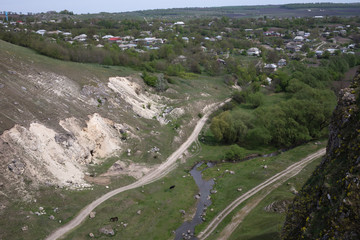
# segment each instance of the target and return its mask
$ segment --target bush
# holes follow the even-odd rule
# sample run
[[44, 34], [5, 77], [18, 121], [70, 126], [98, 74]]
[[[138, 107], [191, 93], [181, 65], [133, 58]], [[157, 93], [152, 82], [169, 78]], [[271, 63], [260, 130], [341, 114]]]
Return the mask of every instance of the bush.
[[224, 111], [232, 110], [235, 106], [234, 102], [230, 101], [232, 102], [229, 102], [225, 103], [223, 107], [222, 108], [223, 112]]
[[113, 61], [111, 57], [112, 56], [106, 56], [104, 59], [102, 64], [107, 65], [113, 65]]
[[174, 64], [176, 65], [169, 65], [167, 69], [167, 74], [171, 76], [182, 76], [182, 75], [184, 71], [184, 70], [183, 66], [179, 64]]
[[237, 91], [233, 94], [232, 98], [233, 96], [233, 100], [240, 104], [242, 103], [246, 103], [246, 99], [248, 94], [247, 91]]
[[237, 145], [235, 144], [233, 145], [231, 145], [230, 150], [227, 151], [225, 155], [225, 159], [228, 160], [240, 160], [244, 158], [245, 156], [245, 150]]
[[153, 76], [147, 73], [148, 72], [143, 72], [142, 77], [144, 81], [148, 86], [155, 87], [157, 83], [157, 77], [155, 76]]

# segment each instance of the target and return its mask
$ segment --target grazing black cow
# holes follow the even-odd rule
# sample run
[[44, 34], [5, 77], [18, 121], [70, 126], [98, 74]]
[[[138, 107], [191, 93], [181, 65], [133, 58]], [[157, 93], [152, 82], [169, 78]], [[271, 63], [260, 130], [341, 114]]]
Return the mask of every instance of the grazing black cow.
[[109, 221], [113, 222], [117, 222], [118, 221], [118, 217], [113, 217], [109, 219], [111, 220]]
[[169, 189], [171, 189], [175, 188], [175, 185], [172, 185], [172, 187], [171, 185]]

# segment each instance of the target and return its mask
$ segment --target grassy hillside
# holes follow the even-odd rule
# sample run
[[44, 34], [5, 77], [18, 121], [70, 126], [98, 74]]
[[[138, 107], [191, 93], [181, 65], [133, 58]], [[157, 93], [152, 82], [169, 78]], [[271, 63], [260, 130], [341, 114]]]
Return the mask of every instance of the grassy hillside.
[[[77, 212], [87, 204], [106, 192], [134, 181], [133, 177], [122, 175], [97, 179], [95, 178], [106, 171], [115, 161], [122, 160], [128, 164], [133, 163], [140, 163], [147, 167], [151, 167], [165, 160], [173, 150], [177, 148], [190, 133], [198, 118], [198, 114], [204, 109], [206, 105], [221, 101], [230, 95], [231, 89], [219, 78], [196, 76], [190, 79], [174, 78], [165, 92], [157, 92], [144, 84], [138, 72], [126, 67], [113, 67], [91, 64], [84, 64], [57, 60], [40, 55], [31, 50], [0, 41], [0, 56], [2, 60], [0, 64], [0, 123], [0, 129], [1, 135], [16, 124], [27, 129], [31, 123], [42, 124], [56, 132], [65, 130], [59, 125], [59, 121], [68, 118], [75, 118], [84, 128], [89, 115], [96, 113], [105, 118], [128, 126], [133, 135], [123, 141], [122, 154], [108, 159], [100, 159], [101, 164], [82, 164], [83, 171], [93, 175], [92, 187], [80, 191], [63, 188], [50, 184], [39, 184], [35, 178], [30, 176], [26, 165], [23, 173], [16, 174], [8, 168], [13, 159], [27, 160], [20, 151], [9, 148], [7, 143], [1, 138], [0, 163], [1, 167], [0, 184], [0, 198], [1, 206], [0, 211], [1, 239], [41, 239], [58, 227], [72, 219]], [[122, 76], [139, 85], [143, 94], [149, 93], [163, 99], [166, 107], [177, 108], [184, 110], [182, 115], [171, 117], [169, 124], [161, 125], [156, 119], [148, 119], [137, 116], [123, 96], [114, 94], [107, 88], [109, 77]], [[154, 145], [160, 149], [160, 154], [153, 154], [149, 151]], [[86, 89], [92, 89], [95, 93], [89, 96], [83, 94]], [[39, 208], [44, 208], [46, 214], [39, 216], [33, 213], [40, 212]], [[11, 142], [12, 146], [21, 146], [21, 140], [17, 143]], [[126, 149], [132, 149], [131, 157], [126, 154]], [[39, 164], [35, 171], [43, 171]], [[112, 101], [119, 101], [120, 104], [114, 106]], [[73, 95], [72, 89], [77, 89], [77, 95]], [[69, 88], [68, 92], [62, 90]], [[55, 219], [50, 219], [51, 214]], [[22, 231], [22, 227], [28, 230]]]

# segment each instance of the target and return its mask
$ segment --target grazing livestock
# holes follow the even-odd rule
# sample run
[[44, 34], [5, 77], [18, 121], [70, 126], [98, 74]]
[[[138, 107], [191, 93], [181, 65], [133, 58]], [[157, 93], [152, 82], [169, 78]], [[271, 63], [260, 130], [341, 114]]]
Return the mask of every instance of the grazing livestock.
[[118, 221], [118, 217], [113, 217], [109, 219], [111, 220], [109, 221], [113, 222], [117, 222]]
[[169, 189], [171, 189], [175, 188], [175, 185], [172, 185], [172, 187], [171, 185]]

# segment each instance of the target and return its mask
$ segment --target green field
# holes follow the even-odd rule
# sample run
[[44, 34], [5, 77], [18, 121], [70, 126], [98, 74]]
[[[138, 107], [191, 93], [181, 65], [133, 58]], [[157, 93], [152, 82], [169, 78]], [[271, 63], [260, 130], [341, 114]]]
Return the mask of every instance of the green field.
[[[89, 233], [93, 232], [98, 239], [105, 239], [109, 238], [98, 232], [99, 229], [104, 226], [110, 226], [115, 230], [117, 238], [126, 239], [169, 239], [174, 237], [172, 231], [176, 230], [184, 221], [190, 219], [195, 210], [196, 202], [194, 196], [198, 191], [194, 181], [188, 173], [192, 166], [199, 161], [207, 160], [204, 153], [208, 152], [208, 148], [205, 148], [202, 144], [202, 151], [172, 172], [163, 179], [149, 185], [123, 193], [115, 197], [110, 199], [95, 210], [98, 213], [94, 219], [89, 219], [77, 229], [65, 237], [65, 239], [87, 239]], [[309, 143], [293, 149], [278, 156], [269, 158], [260, 158], [238, 163], [223, 163], [218, 164], [212, 168], [205, 170], [203, 176], [206, 178], [216, 178], [215, 188], [218, 192], [212, 195], [213, 203], [209, 208], [213, 208], [213, 211], [207, 211], [207, 219], [211, 219], [228, 204], [243, 193], [295, 162], [324, 146], [325, 142], [319, 145], [313, 143]], [[116, 216], [119, 218], [119, 222], [111, 223], [109, 219]], [[196, 229], [197, 232], [201, 231], [205, 226], [206, 222]], [[229, 170], [235, 171], [234, 176], [224, 171]], [[186, 210], [186, 215], [182, 216], [179, 210]], [[265, 164], [269, 166], [266, 170], [261, 167]], [[171, 185], [177, 186], [172, 190], [168, 190]], [[244, 190], [241, 193], [236, 190], [240, 187]], [[137, 214], [137, 210], [141, 210], [141, 215]], [[126, 228], [120, 222], [128, 224]], [[216, 147], [218, 151], [222, 147]], [[286, 193], [283, 195], [287, 196], [290, 194]], [[296, 188], [300, 187], [297, 183]]]

